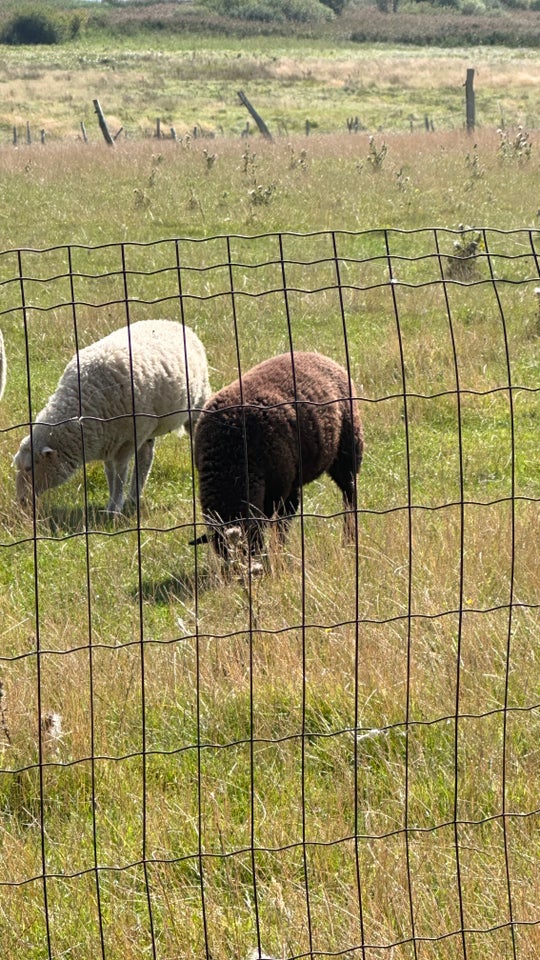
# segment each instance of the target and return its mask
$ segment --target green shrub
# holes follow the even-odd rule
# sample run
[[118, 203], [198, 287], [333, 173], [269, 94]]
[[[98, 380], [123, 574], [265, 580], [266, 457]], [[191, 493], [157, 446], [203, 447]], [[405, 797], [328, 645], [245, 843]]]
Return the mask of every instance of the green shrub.
[[[288, 21], [303, 22], [318, 22], [332, 19], [334, 14], [329, 5], [322, 3], [317, 0], [204, 0], [205, 6], [222, 16], [244, 20], [251, 20], [263, 22], [284, 22]], [[340, 0], [334, 0], [339, 4]]]
[[437, 13], [407, 12], [390, 15], [374, 8], [369, 9], [369, 15], [359, 10], [347, 14], [347, 24], [350, 29], [349, 37], [353, 42], [364, 43], [378, 42], [447, 47], [487, 46], [540, 47], [540, 19], [537, 14], [526, 11], [511, 16], [506, 12], [497, 13], [490, 12], [466, 15], [455, 10]]
[[16, 12], [6, 21], [0, 32], [0, 42], [11, 45], [36, 44], [42, 44], [49, 45], [62, 43], [79, 35], [86, 20], [85, 14], [80, 11], [70, 13], [51, 8], [47, 9], [32, 7], [27, 7]]
[[322, 4], [328, 7], [332, 10], [335, 15], [340, 15], [343, 11], [349, 0], [319, 0]]

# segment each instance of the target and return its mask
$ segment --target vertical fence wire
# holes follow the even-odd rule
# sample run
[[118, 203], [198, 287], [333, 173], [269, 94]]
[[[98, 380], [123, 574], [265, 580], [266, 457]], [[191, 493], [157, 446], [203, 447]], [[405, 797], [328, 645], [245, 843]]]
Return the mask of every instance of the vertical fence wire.
[[[365, 959], [366, 953], [362, 891], [362, 873], [359, 854], [359, 805], [360, 801], [359, 786], [359, 767], [358, 740], [356, 733], [360, 726], [359, 703], [360, 679], [360, 599], [359, 530], [358, 505], [358, 474], [354, 475], [354, 541], [355, 547], [354, 570], [354, 712], [353, 754], [354, 776], [353, 832], [355, 855], [355, 879], [358, 904], [358, 913], [361, 955]], [[336, 232], [332, 231], [332, 251], [335, 271], [336, 283], [345, 349], [346, 367], [349, 384], [349, 397], [351, 422], [354, 414], [353, 401], [356, 392], [353, 386], [351, 348], [348, 335], [344, 296], [338, 252], [338, 244]], [[352, 437], [350, 442], [354, 445]]]
[[134, 351], [131, 333], [131, 315], [126, 252], [126, 245], [121, 243], [120, 250], [124, 299], [125, 304], [128, 347], [128, 360], [131, 377], [131, 408], [133, 412], [133, 438], [134, 442], [133, 475], [136, 482], [135, 517], [137, 553], [138, 605], [139, 637], [138, 637], [140, 681], [141, 741], [141, 818], [142, 822], [141, 845], [141, 862], [144, 878], [144, 886], [150, 935], [150, 947], [152, 957], [157, 960], [155, 928], [149, 872], [148, 839], [148, 753], [146, 671], [146, 642], [144, 620], [143, 589], [141, 509], [138, 482], [140, 453], [137, 436], [137, 416], [139, 412], [135, 397], [134, 369]]
[[[443, 284], [443, 292], [450, 337], [456, 402], [456, 424], [458, 443], [459, 481], [459, 523], [460, 553], [456, 666], [454, 737], [453, 741], [454, 751], [453, 827], [456, 869], [456, 883], [458, 895], [460, 920], [460, 930], [463, 959], [467, 960], [468, 954], [465, 913], [462, 892], [462, 876], [461, 853], [459, 797], [459, 786], [460, 768], [459, 763], [460, 701], [463, 625], [464, 593], [465, 523], [464, 459], [462, 425], [462, 397], [458, 353], [450, 303], [447, 288]], [[444, 272], [438, 234], [435, 233], [435, 245], [443, 279]]]
[[[38, 574], [39, 569], [36, 500], [32, 497], [32, 543], [34, 578], [33, 592], [35, 627], [35, 648], [34, 655], [36, 659], [36, 700], [37, 714], [35, 718], [36, 736], [38, 748], [39, 796], [40, 849], [41, 859], [41, 876], [45, 930], [45, 942], [43, 946], [47, 953], [47, 957], [52, 960], [52, 953], [49, 900], [46, 841], [45, 799], [43, 743], [42, 730], [42, 680], [40, 608], [40, 588]], [[22, 252], [18, 250], [17, 257], [19, 290], [25, 345], [28, 346], [28, 315]], [[30, 390], [31, 376], [28, 350], [26, 356], [26, 369], [28, 388], [28, 411], [29, 423], [32, 423], [33, 414]], [[32, 432], [30, 444], [32, 450]]]
[[[511, 515], [510, 544], [511, 548], [508, 605], [508, 623], [505, 662], [506, 666], [505, 674], [502, 722], [503, 727], [501, 763], [502, 767], [501, 788], [501, 818], [503, 834], [506, 885], [508, 901], [508, 920], [511, 937], [512, 954], [513, 960], [517, 960], [517, 947], [514, 920], [513, 899], [507, 821], [507, 795], [508, 735], [509, 681], [512, 646], [515, 575], [516, 523], [515, 509], [516, 499], [516, 466], [515, 462], [516, 450], [515, 438], [514, 391], [508, 333], [503, 307], [496, 283], [493, 283], [494, 291], [499, 314], [504, 345], [505, 362], [508, 394], [510, 441], [511, 446], [510, 463], [510, 505]], [[489, 250], [487, 237], [484, 230], [483, 238], [491, 280], [495, 282], [495, 273]]]
[[[197, 757], [197, 848], [198, 882], [201, 904], [201, 918], [205, 955], [205, 960], [210, 960], [211, 956], [209, 940], [205, 894], [203, 846], [202, 781], [202, 734], [201, 713], [200, 666], [201, 662], [199, 622], [199, 551], [194, 545], [193, 558], [193, 578], [195, 586], [193, 597], [193, 611], [196, 659], [196, 725], [197, 741], [196, 745]], [[178, 302], [180, 318], [184, 332], [186, 327], [185, 304], [183, 293], [182, 264], [180, 242], [175, 241], [175, 264], [178, 289]], [[193, 525], [194, 539], [197, 539], [197, 524], [194, 446], [190, 442], [191, 498], [191, 521]], [[192, 413], [190, 435], [193, 436], [194, 426]], [[187, 370], [187, 351], [185, 351], [185, 361]]]
[[404, 722], [405, 734], [405, 752], [403, 830], [407, 876], [407, 894], [409, 907], [410, 937], [415, 959], [417, 958], [417, 945], [412, 876], [410, 859], [409, 808], [409, 742], [410, 720], [410, 669], [412, 636], [413, 596], [414, 534], [410, 437], [409, 433], [408, 392], [404, 347], [399, 308], [397, 298], [389, 234], [385, 230], [385, 244], [394, 317], [399, 347], [400, 370], [403, 404], [403, 419], [405, 438], [405, 453], [407, 473], [407, 494], [406, 499], [407, 521], [407, 609], [406, 692], [406, 701]]
[[291, 355], [291, 376], [294, 401], [296, 426], [294, 441], [297, 449], [298, 463], [298, 481], [300, 489], [299, 508], [300, 521], [301, 595], [300, 605], [301, 617], [301, 657], [302, 679], [301, 706], [301, 762], [300, 785], [302, 854], [308, 951], [308, 956], [313, 954], [313, 933], [308, 854], [306, 810], [307, 789], [306, 780], [306, 752], [308, 731], [306, 702], [307, 662], [306, 601], [304, 500], [303, 495], [303, 468], [301, 450], [301, 435], [298, 402], [298, 387], [294, 356], [295, 347], [291, 314], [288, 292], [283, 234], [279, 233], [279, 256], [281, 267], [288, 347]]
[[[95, 707], [93, 628], [90, 546], [90, 540], [87, 535], [84, 540], [87, 605], [88, 643], [88, 683], [91, 801], [92, 836], [93, 840], [93, 866], [99, 935], [99, 949], [102, 960], [105, 960], [106, 953], [101, 890], [100, 867], [98, 855], [97, 798]], [[84, 430], [82, 426], [82, 387], [79, 354], [79, 334], [77, 320], [72, 249], [68, 246], [67, 253], [72, 319], [77, 367], [78, 388], [77, 409], [80, 424], [81, 446], [83, 457], [83, 467], [84, 528], [88, 531], [90, 527], [89, 519], [90, 515], [89, 504]]]

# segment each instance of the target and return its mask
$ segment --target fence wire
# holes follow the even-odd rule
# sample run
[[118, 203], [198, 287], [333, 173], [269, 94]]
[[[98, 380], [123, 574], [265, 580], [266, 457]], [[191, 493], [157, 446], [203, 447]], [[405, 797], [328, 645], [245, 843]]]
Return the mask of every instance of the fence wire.
[[[5, 956], [21, 958], [288, 958], [536, 958], [540, 952], [539, 773], [540, 677], [538, 591], [540, 365], [539, 232], [463, 229], [335, 231], [194, 238], [0, 251], [0, 320], [7, 362], [6, 390], [1, 401], [0, 590], [0, 946]], [[275, 516], [265, 531], [262, 572], [244, 557], [228, 567], [209, 545], [190, 543], [205, 531], [192, 436], [160, 438], [151, 474], [132, 511], [112, 517], [105, 512], [106, 486], [100, 463], [83, 463], [66, 482], [19, 505], [12, 459], [73, 354], [118, 328], [156, 317], [173, 319], [195, 331], [206, 348], [213, 391], [244, 377], [252, 366], [275, 355], [317, 350], [342, 365], [350, 388], [330, 402], [358, 408], [367, 444], [356, 490], [352, 545], [341, 535], [347, 507], [327, 476], [301, 486], [307, 461], [300, 456], [299, 506], [284, 543], [275, 534]], [[219, 453], [224, 487], [248, 468], [248, 490], [256, 471], [244, 406], [243, 453], [235, 464], [234, 444]], [[81, 380], [72, 412], [84, 439]], [[258, 441], [282, 412], [271, 402]], [[304, 448], [298, 419], [291, 457]], [[132, 404], [133, 431], [141, 414]]]

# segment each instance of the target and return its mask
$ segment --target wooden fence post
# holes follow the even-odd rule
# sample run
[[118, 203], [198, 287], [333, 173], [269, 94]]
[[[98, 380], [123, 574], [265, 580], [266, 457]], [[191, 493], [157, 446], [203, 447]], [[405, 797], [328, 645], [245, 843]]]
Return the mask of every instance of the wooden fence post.
[[108, 145], [114, 146], [114, 140], [109, 131], [98, 99], [94, 99], [93, 102], [96, 114], [97, 114], [100, 128], [103, 134], [104, 138]]
[[238, 91], [238, 95], [242, 103], [248, 110], [255, 121], [260, 132], [267, 139], [272, 140], [273, 138], [264, 121], [251, 104], [243, 91]]
[[474, 68], [468, 68], [467, 71], [465, 84], [466, 102], [466, 122], [467, 132], [472, 132], [475, 127], [475, 97], [473, 85], [474, 77]]

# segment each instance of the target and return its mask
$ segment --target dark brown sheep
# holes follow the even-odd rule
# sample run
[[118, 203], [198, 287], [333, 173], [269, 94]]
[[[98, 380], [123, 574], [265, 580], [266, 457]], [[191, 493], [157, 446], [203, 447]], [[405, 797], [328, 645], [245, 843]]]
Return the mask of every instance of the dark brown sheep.
[[345, 537], [351, 539], [354, 529], [353, 512], [356, 508], [356, 478], [360, 468], [363, 450], [363, 434], [357, 408], [356, 392], [346, 370], [328, 357], [313, 352], [298, 352], [280, 355], [262, 362], [212, 396], [204, 406], [195, 431], [195, 461], [199, 476], [199, 491], [203, 516], [211, 532], [199, 538], [196, 543], [212, 541], [217, 552], [225, 558], [229, 557], [232, 540], [237, 540], [239, 532], [245, 535], [252, 557], [263, 548], [263, 524], [276, 516], [281, 540], [285, 537], [289, 523], [298, 509], [301, 487], [327, 472], [342, 491], [345, 509]]

